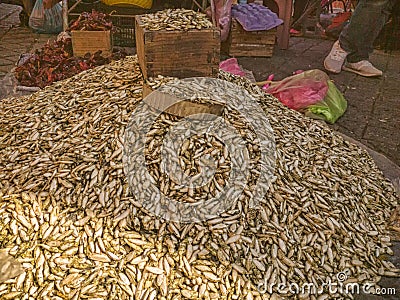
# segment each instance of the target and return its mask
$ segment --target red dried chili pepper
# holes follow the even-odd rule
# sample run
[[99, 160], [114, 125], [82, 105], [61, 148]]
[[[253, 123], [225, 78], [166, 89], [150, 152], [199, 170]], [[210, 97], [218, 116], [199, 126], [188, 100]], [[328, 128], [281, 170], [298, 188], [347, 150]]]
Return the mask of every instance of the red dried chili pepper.
[[77, 20], [71, 22], [68, 31], [76, 30], [95, 31], [103, 31], [112, 30], [113, 28], [110, 15], [92, 10], [92, 13], [84, 12], [80, 15]]
[[71, 39], [66, 39], [66, 40], [46, 44], [24, 63], [15, 69], [15, 76], [21, 85], [28, 86], [36, 86], [42, 88], [53, 83], [53, 82], [65, 79], [73, 76], [85, 70], [93, 68], [100, 65], [108, 63], [114, 59], [120, 59], [126, 56], [126, 53], [119, 51], [120, 52], [115, 52], [109, 57], [103, 57], [100, 50], [93, 54], [87, 54], [82, 58], [73, 56]]

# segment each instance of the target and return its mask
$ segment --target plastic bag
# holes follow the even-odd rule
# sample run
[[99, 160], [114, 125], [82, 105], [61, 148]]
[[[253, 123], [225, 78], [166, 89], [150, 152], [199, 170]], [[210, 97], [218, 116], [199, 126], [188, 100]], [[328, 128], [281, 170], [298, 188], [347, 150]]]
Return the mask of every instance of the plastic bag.
[[226, 41], [229, 35], [231, 20], [231, 12], [232, 0], [213, 0], [214, 6], [215, 7], [211, 7], [211, 10], [214, 11], [214, 21], [221, 30], [221, 41]]
[[320, 119], [332, 124], [343, 115], [347, 108], [347, 102], [344, 97], [334, 84], [326, 73], [320, 70], [317, 69], [313, 70], [309, 70], [299, 74], [285, 78], [281, 81], [276, 82], [272, 82], [270, 86], [264, 90], [271, 94], [288, 107], [305, 113], [305, 115], [315, 119]]
[[331, 124], [335, 123], [339, 118], [343, 115], [347, 108], [347, 102], [342, 93], [340, 92], [332, 81], [328, 80], [328, 91], [324, 99], [315, 104], [308, 106], [305, 115], [315, 119], [321, 119]]
[[62, 7], [60, 3], [58, 3], [49, 9], [45, 9], [43, 5], [43, 0], [37, 0], [33, 9], [31, 15], [29, 19], [29, 26], [33, 29], [40, 33], [58, 33], [62, 31], [63, 24], [62, 13]]
[[311, 105], [323, 100], [328, 90], [328, 86], [329, 76], [324, 72], [315, 68], [314, 70], [309, 70], [299, 74], [285, 78], [281, 81], [271, 83], [271, 85], [264, 90], [279, 99], [287, 107], [297, 110], [305, 109]]
[[236, 75], [244, 77], [246, 74], [241, 67], [240, 67], [236, 58], [230, 58], [221, 62], [220, 61], [219, 68], [222, 70], [230, 73]]
[[220, 61], [219, 68], [222, 70], [229, 73], [243, 77], [254, 83], [256, 82], [253, 72], [242, 68], [238, 63], [237, 59], [235, 58], [230, 58], [221, 62]]
[[1, 79], [0, 80], [0, 100], [15, 95], [15, 90], [18, 83], [14, 75], [11, 70], [11, 72], [7, 74]]
[[252, 4], [234, 5], [232, 8], [232, 17], [236, 19], [242, 26], [245, 31], [252, 31], [269, 30], [278, 26], [282, 24], [283, 20], [279, 19], [276, 13], [273, 12], [268, 8], [264, 6], [251, 3]]

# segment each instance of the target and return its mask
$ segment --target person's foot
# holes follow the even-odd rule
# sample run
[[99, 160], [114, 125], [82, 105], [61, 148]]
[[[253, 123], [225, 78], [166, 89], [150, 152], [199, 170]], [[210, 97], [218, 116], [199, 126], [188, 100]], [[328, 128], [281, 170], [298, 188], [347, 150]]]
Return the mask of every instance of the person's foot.
[[300, 30], [294, 29], [296, 28], [291, 28], [290, 31], [290, 35], [296, 37], [298, 37], [303, 36], [303, 32]]
[[354, 63], [351, 63], [347, 62], [343, 65], [342, 69], [346, 71], [352, 72], [362, 76], [369, 77], [382, 76], [383, 72], [375, 67], [370, 62], [366, 60], [362, 60], [362, 61]]
[[333, 73], [340, 73], [345, 60], [348, 53], [340, 47], [339, 41], [336, 41], [333, 45], [331, 50], [327, 57], [326, 57], [324, 61], [324, 65], [325, 69]]

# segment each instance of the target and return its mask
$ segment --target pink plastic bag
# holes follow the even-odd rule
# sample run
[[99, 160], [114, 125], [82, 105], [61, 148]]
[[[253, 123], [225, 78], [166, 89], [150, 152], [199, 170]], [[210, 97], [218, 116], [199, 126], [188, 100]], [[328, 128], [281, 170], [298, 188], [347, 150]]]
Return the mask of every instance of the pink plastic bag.
[[219, 68], [222, 70], [228, 72], [232, 74], [237, 75], [244, 77], [246, 74], [242, 68], [240, 67], [236, 58], [230, 58], [221, 62], [220, 61]]
[[324, 99], [327, 93], [329, 76], [321, 70], [316, 69], [303, 72], [303, 73], [288, 77], [279, 82], [272, 82], [270, 86], [265, 89], [266, 92], [272, 94], [286, 106], [295, 110], [301, 110]]

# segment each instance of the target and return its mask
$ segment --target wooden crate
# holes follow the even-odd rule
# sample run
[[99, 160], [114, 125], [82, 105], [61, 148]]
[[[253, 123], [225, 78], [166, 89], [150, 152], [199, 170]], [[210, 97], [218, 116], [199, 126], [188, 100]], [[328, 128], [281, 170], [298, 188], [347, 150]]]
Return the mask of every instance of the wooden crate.
[[139, 14], [135, 20], [136, 49], [139, 62], [144, 78], [153, 77], [160, 75], [182, 78], [193, 77], [214, 77], [218, 74], [220, 57], [220, 31], [216, 28], [182, 31], [166, 31], [168, 30], [152, 31], [146, 30], [141, 24], [141, 17]]
[[103, 55], [112, 55], [112, 40], [110, 31], [71, 31], [72, 38], [72, 42], [73, 52], [74, 56], [82, 56], [89, 52], [90, 53], [94, 53], [99, 50], [101, 50]]
[[226, 52], [231, 56], [264, 57], [272, 57], [275, 43], [276, 33], [276, 28], [270, 30], [262, 31], [245, 31], [239, 22], [232, 18], [231, 29], [229, 37], [227, 42], [223, 46]]

